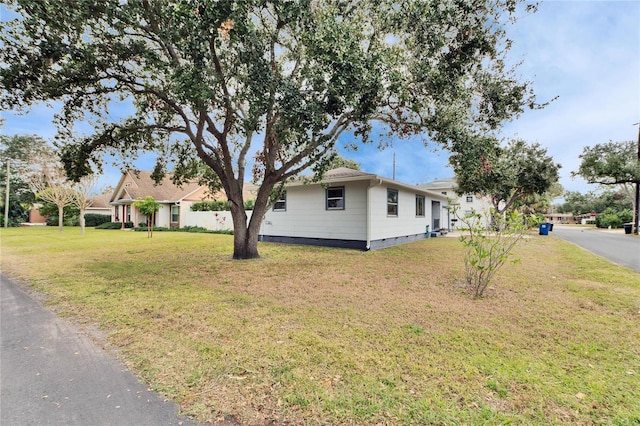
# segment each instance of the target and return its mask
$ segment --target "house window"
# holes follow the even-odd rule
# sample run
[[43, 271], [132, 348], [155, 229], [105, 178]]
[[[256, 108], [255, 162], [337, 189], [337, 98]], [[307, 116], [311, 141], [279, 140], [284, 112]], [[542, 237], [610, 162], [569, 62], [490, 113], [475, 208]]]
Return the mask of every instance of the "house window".
[[119, 222], [119, 212], [120, 206], [115, 206], [114, 209], [114, 220], [117, 222]]
[[473, 196], [467, 195], [466, 198], [466, 202], [470, 203], [473, 202]]
[[441, 192], [443, 195], [447, 195], [447, 191], [443, 191]]
[[398, 191], [394, 189], [387, 189], [387, 216], [398, 216]]
[[131, 205], [126, 205], [126, 211], [125, 215], [126, 219], [127, 222], [131, 222]]
[[171, 208], [171, 222], [174, 223], [178, 223], [179, 221], [179, 211], [180, 207], [177, 205], [172, 205]]
[[286, 190], [283, 190], [281, 194], [279, 199], [275, 201], [273, 207], [273, 211], [286, 211]]
[[344, 195], [345, 197], [345, 187], [330, 187], [326, 189], [326, 210], [344, 210], [345, 208]]
[[419, 217], [425, 217], [425, 197], [420, 195], [416, 195], [416, 216]]

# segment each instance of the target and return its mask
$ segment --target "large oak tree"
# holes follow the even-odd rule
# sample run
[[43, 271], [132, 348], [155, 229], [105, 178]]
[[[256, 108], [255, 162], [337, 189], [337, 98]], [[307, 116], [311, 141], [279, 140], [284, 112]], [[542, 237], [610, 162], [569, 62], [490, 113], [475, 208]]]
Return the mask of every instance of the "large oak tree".
[[[257, 243], [260, 223], [274, 193], [287, 179], [308, 168], [320, 173], [335, 155], [335, 145], [342, 132], [352, 132], [363, 141], [385, 137], [421, 135], [454, 150], [474, 139], [472, 133], [491, 131], [535, 102], [528, 83], [519, 81], [504, 60], [511, 43], [505, 38], [505, 27], [515, 16], [518, 0], [461, 0], [457, 1], [329, 0], [285, 1], [251, 0], [223, 1], [189, 0], [42, 0], [16, 0], [13, 4], [20, 17], [6, 24], [2, 36], [0, 79], [4, 88], [0, 101], [3, 108], [22, 108], [42, 100], [60, 100], [64, 105], [58, 120], [62, 140], [76, 140], [67, 134], [75, 121], [93, 119], [95, 134], [82, 140], [61, 144], [66, 172], [74, 179], [98, 169], [105, 152], [120, 152], [126, 158], [141, 150], [158, 151], [161, 165], [170, 160], [178, 166], [197, 157], [215, 172], [228, 197], [234, 225], [234, 258], [258, 257]], [[248, 174], [259, 186], [252, 217], [248, 222], [241, 189]], [[114, 101], [130, 101], [133, 106], [131, 116], [115, 121], [109, 113]]]
[[620, 187], [634, 204], [634, 223], [635, 233], [638, 233], [639, 218], [640, 176], [640, 129], [637, 143], [632, 141], [600, 143], [590, 147], [585, 147], [580, 157], [581, 161], [578, 171], [572, 174], [583, 177], [588, 183]]
[[452, 155], [450, 162], [453, 166], [460, 193], [476, 193], [488, 197], [491, 201], [495, 213], [500, 215], [516, 206], [520, 208], [524, 207], [527, 202], [536, 203], [535, 195], [542, 195], [549, 191], [558, 182], [560, 165], [554, 162], [552, 157], [547, 154], [547, 150], [536, 143], [531, 144], [519, 139], [511, 140], [503, 147], [497, 146], [492, 138], [481, 138], [477, 143], [462, 150]]

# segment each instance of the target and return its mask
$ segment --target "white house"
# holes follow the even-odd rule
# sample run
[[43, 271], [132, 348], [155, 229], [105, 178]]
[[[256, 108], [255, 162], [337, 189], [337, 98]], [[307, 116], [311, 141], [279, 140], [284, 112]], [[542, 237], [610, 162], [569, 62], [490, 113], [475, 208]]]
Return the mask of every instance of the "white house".
[[489, 213], [492, 206], [491, 200], [487, 197], [479, 194], [465, 194], [459, 195], [456, 193], [458, 186], [455, 178], [449, 178], [445, 179], [441, 179], [428, 183], [416, 185], [420, 188], [438, 193], [445, 196], [449, 199], [449, 203], [453, 210], [457, 210], [457, 216], [452, 212], [447, 212], [447, 221], [444, 222], [444, 227], [451, 230], [462, 226], [459, 218], [474, 211], [486, 217]]
[[433, 230], [440, 231], [442, 214], [447, 208], [447, 196], [372, 174], [345, 168], [339, 168], [327, 172], [322, 182], [310, 183], [302, 179], [287, 184], [282, 196], [265, 215], [260, 232], [260, 241], [266, 241], [351, 248], [366, 250], [382, 248], [427, 238]]

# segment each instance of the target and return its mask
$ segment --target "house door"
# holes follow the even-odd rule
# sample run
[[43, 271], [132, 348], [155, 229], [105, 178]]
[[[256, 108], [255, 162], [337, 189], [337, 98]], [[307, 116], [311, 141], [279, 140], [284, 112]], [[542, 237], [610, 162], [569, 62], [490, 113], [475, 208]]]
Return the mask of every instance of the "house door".
[[441, 229], [441, 213], [440, 202], [438, 201], [432, 201], [431, 203], [431, 207], [432, 227], [433, 231], [437, 231], [437, 230]]

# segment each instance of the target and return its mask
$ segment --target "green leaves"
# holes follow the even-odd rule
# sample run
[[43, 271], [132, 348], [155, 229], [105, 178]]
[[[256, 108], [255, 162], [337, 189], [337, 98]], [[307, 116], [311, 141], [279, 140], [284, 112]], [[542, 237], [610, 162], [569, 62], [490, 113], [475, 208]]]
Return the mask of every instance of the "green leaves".
[[499, 146], [497, 140], [485, 137], [477, 139], [472, 143], [458, 147], [457, 151], [449, 160], [455, 170], [459, 193], [477, 193], [491, 197], [494, 209], [500, 213], [508, 210], [513, 206], [523, 203], [529, 196], [546, 193], [558, 180], [558, 172], [561, 166], [553, 161], [552, 157], [548, 156], [546, 150], [536, 143], [528, 144], [522, 140], [512, 140], [503, 148]]
[[[116, 150], [126, 159], [142, 150], [160, 153], [165, 163], [185, 164], [196, 156], [217, 175], [233, 205], [243, 206], [241, 189], [247, 167], [252, 167], [254, 180], [262, 186], [255, 201], [259, 218], [274, 186], [311, 167], [322, 173], [342, 133], [351, 131], [365, 143], [373, 138], [393, 139], [420, 135], [460, 152], [477, 135], [494, 129], [535, 101], [527, 83], [520, 83], [504, 65], [504, 54], [508, 48], [503, 29], [513, 14], [517, 1], [501, 2], [482, 0], [475, 2], [397, 2], [393, 0], [310, 1], [294, 2], [247, 0], [205, 2], [190, 0], [117, 0], [49, 1], [15, 0], [20, 19], [15, 19], [1, 35], [0, 81], [5, 89], [0, 95], [0, 106], [7, 109], [28, 106], [39, 101], [59, 101], [65, 104], [57, 122], [61, 134], [71, 141], [71, 130], [78, 121], [94, 123], [94, 133], [77, 142], [63, 142], [61, 146], [68, 174], [76, 179], [100, 166], [104, 152]], [[115, 117], [109, 113], [110, 104], [125, 100], [134, 106], [129, 117]], [[187, 140], [189, 149], [172, 149], [174, 139]], [[236, 226], [243, 222], [244, 211], [236, 211]], [[247, 155], [256, 155], [251, 165]]]
[[640, 163], [637, 152], [638, 147], [636, 142], [630, 141], [623, 142], [610, 142], [596, 145], [592, 147], [585, 147], [581, 156], [581, 163], [577, 172], [572, 173], [572, 175], [582, 177], [590, 183], [595, 183], [609, 185], [640, 182]]
[[[531, 216], [525, 216], [515, 211], [504, 215], [498, 214], [494, 211], [490, 212], [486, 218], [473, 210], [460, 218], [458, 209], [454, 209], [453, 213], [458, 217], [466, 231], [459, 239], [466, 248], [465, 259], [465, 273], [470, 293], [476, 298], [482, 297], [495, 273], [500, 269], [509, 258], [513, 249], [524, 237], [527, 230], [536, 224], [535, 218]], [[492, 221], [490, 229], [485, 225], [487, 219]], [[516, 258], [512, 263], [518, 263]]]

